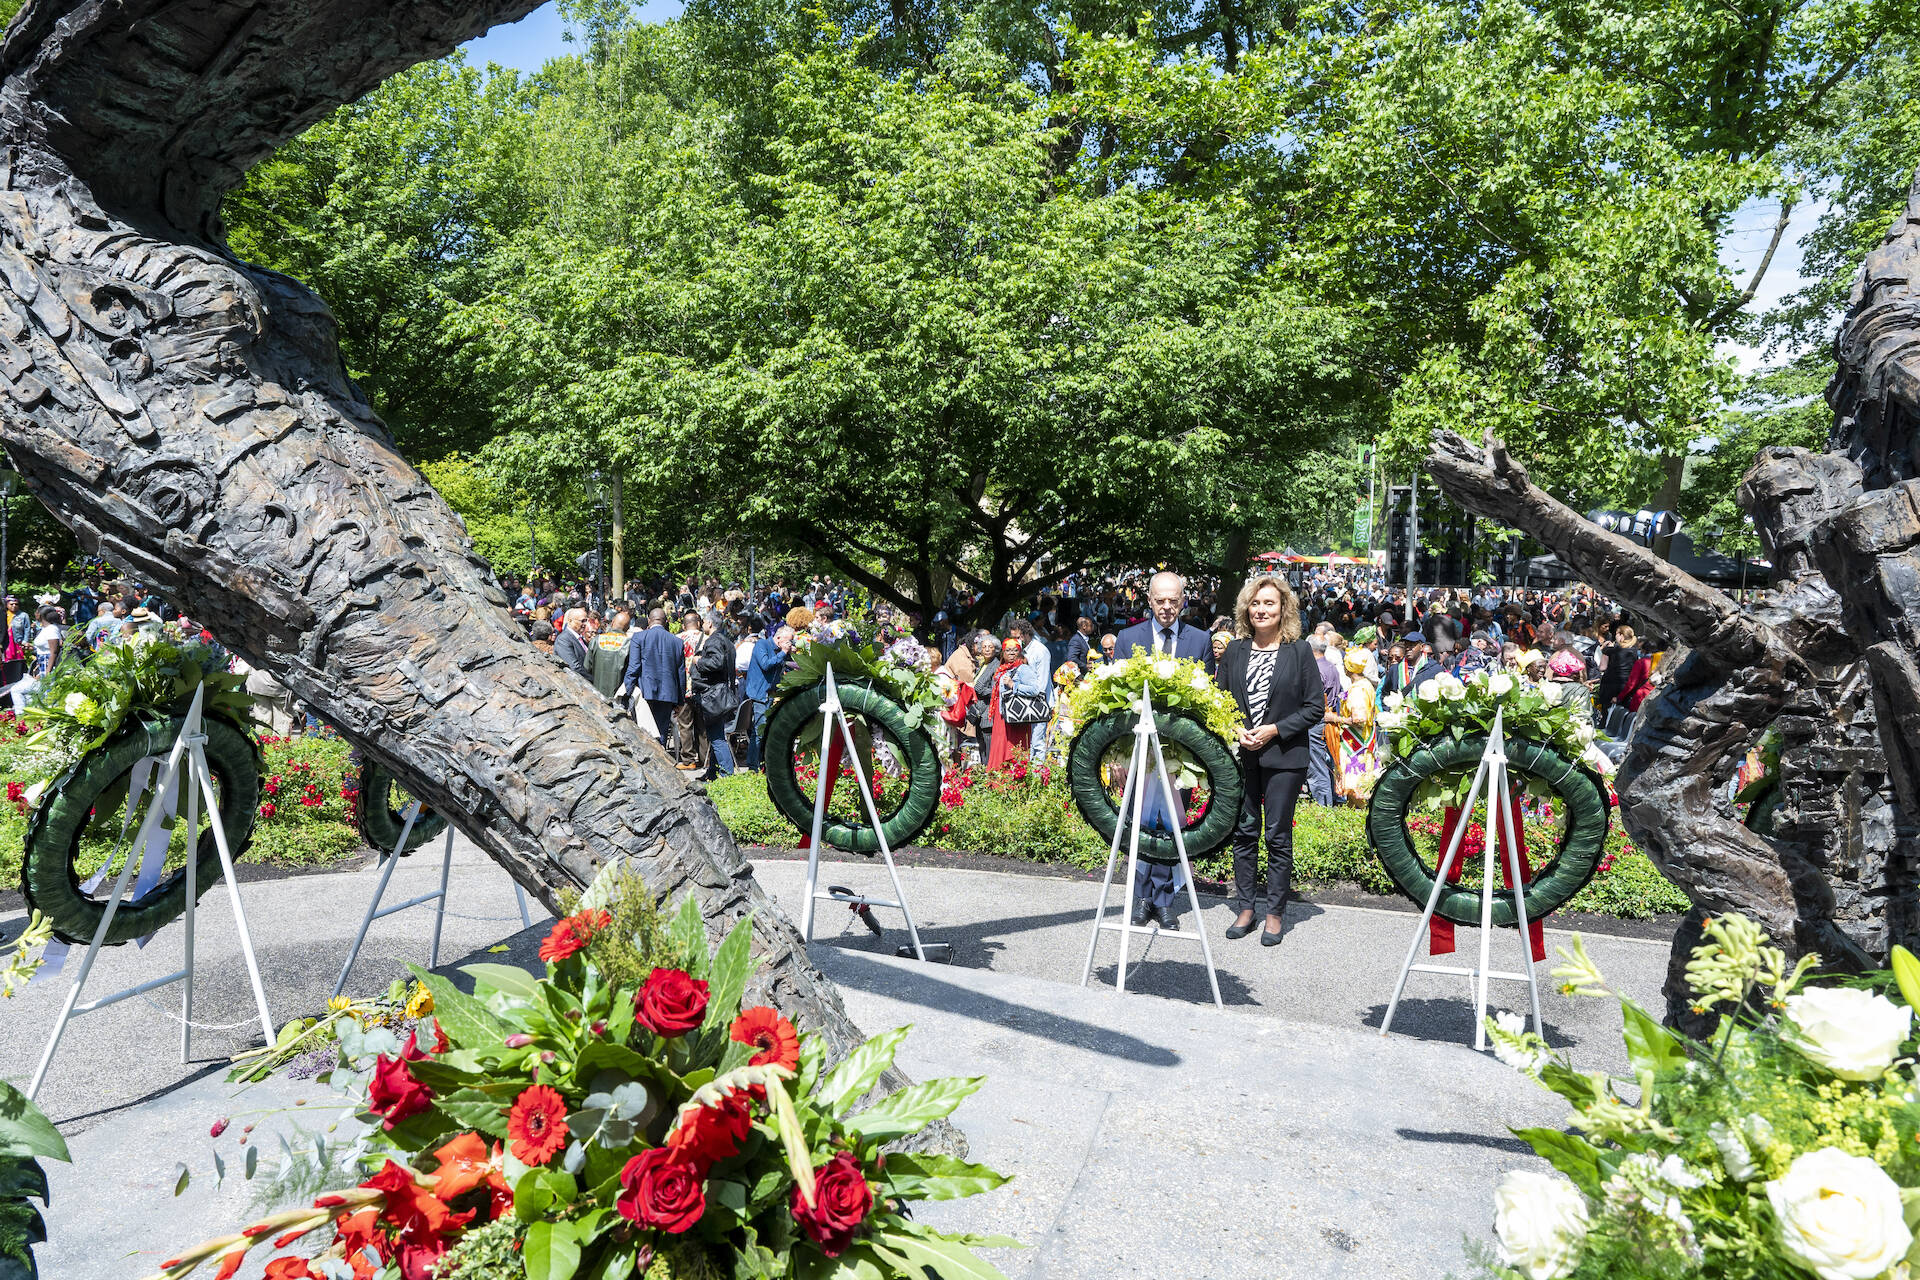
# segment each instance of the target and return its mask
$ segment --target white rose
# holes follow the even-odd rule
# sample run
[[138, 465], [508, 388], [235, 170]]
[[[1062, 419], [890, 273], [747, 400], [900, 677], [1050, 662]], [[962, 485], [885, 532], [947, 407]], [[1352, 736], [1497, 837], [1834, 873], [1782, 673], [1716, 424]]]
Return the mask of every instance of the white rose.
[[1783, 1177], [1764, 1184], [1776, 1218], [1782, 1250], [1823, 1280], [1869, 1280], [1885, 1273], [1904, 1257], [1914, 1238], [1904, 1221], [1899, 1187], [1873, 1160], [1828, 1147], [1797, 1157]]
[[1802, 1055], [1844, 1080], [1875, 1080], [1884, 1075], [1909, 1034], [1912, 1010], [1895, 1004], [1877, 993], [1855, 989], [1814, 987], [1786, 999], [1786, 1017], [1791, 1026], [1787, 1039]]
[[1489, 680], [1489, 689], [1495, 697], [1504, 697], [1514, 689], [1514, 682], [1512, 677], [1505, 673], [1496, 673]]
[[1389, 711], [1398, 711], [1406, 701], [1400, 692], [1388, 692], [1382, 699], [1382, 706]]
[[1455, 678], [1447, 677], [1442, 679], [1440, 687], [1442, 696], [1448, 700], [1460, 700], [1465, 697], [1467, 690], [1464, 683]]
[[1596, 735], [1593, 725], [1589, 722], [1582, 720], [1575, 724], [1575, 733], [1578, 740], [1583, 746], [1590, 744], [1594, 741]]
[[87, 706], [89, 699], [86, 694], [79, 692], [72, 692], [67, 695], [63, 703], [63, 709], [69, 716], [77, 716]]
[[1565, 696], [1568, 687], [1565, 683], [1548, 680], [1540, 683], [1537, 687], [1545, 702], [1549, 705], [1559, 705]]
[[1156, 676], [1162, 679], [1172, 679], [1177, 671], [1177, 661], [1171, 658], [1161, 658], [1154, 663], [1153, 669]]
[[1195, 691], [1205, 692], [1209, 690], [1213, 682], [1206, 674], [1204, 670], [1195, 670], [1189, 684]]
[[1555, 1280], [1570, 1275], [1577, 1264], [1590, 1217], [1585, 1197], [1572, 1183], [1561, 1176], [1515, 1169], [1504, 1174], [1495, 1190], [1495, 1229], [1499, 1260], [1532, 1280]]
[[1439, 682], [1437, 677], [1431, 677], [1417, 685], [1416, 695], [1419, 700], [1429, 702], [1437, 701], [1440, 697], [1439, 688]]

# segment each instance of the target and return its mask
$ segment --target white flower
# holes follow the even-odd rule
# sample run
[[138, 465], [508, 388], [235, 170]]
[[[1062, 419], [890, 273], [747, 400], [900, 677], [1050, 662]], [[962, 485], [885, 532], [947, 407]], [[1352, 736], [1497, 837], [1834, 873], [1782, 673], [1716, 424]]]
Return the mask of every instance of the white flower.
[[1379, 713], [1376, 718], [1376, 725], [1380, 728], [1386, 730], [1396, 730], [1405, 726], [1406, 716], [1400, 713], [1388, 711]]
[[1721, 1155], [1723, 1165], [1729, 1177], [1737, 1181], [1747, 1181], [1752, 1179], [1758, 1171], [1745, 1141], [1739, 1132], [1722, 1121], [1716, 1121], [1709, 1127], [1708, 1135]]
[[1705, 1178], [1694, 1172], [1675, 1154], [1668, 1154], [1653, 1171], [1653, 1176], [1668, 1185], [1680, 1190], [1696, 1189], [1704, 1184]]
[[1586, 1199], [1571, 1182], [1560, 1176], [1525, 1170], [1512, 1170], [1503, 1175], [1494, 1193], [1496, 1246], [1500, 1261], [1532, 1280], [1555, 1280], [1570, 1275], [1577, 1264], [1590, 1219]]
[[1200, 692], [1207, 692], [1212, 686], [1212, 680], [1206, 674], [1203, 668], [1194, 672], [1189, 682], [1193, 689]]
[[67, 695], [63, 703], [63, 709], [68, 715], [77, 716], [87, 705], [90, 700], [87, 695], [81, 692], [72, 692]]
[[1420, 701], [1433, 702], [1439, 700], [1439, 677], [1431, 677], [1419, 683], [1416, 692], [1416, 696]]
[[1873, 1160], [1828, 1147], [1797, 1157], [1782, 1178], [1764, 1184], [1776, 1218], [1780, 1245], [1789, 1256], [1824, 1280], [1865, 1280], [1882, 1275], [1903, 1258], [1914, 1239], [1904, 1220], [1899, 1187]]
[[1154, 675], [1162, 679], [1170, 679], [1174, 677], [1178, 670], [1176, 660], [1171, 658], [1161, 658], [1153, 664]]
[[1404, 704], [1405, 700], [1401, 693], [1396, 691], [1387, 693], [1382, 699], [1382, 706], [1389, 711], [1398, 711]]
[[1912, 1010], [1895, 1004], [1877, 993], [1855, 989], [1812, 987], [1786, 999], [1786, 1017], [1792, 1028], [1787, 1040], [1806, 1058], [1844, 1080], [1876, 1080], [1885, 1074], [1909, 1033]]
[[1514, 682], [1511, 676], [1503, 672], [1492, 675], [1489, 681], [1489, 689], [1496, 698], [1504, 697], [1514, 689]]
[[1581, 720], [1575, 726], [1576, 737], [1583, 747], [1592, 743], [1596, 735], [1593, 725], [1589, 721]]
[[1460, 700], [1465, 697], [1467, 690], [1466, 685], [1456, 677], [1444, 675], [1436, 678], [1440, 681], [1440, 689], [1442, 696], [1448, 700]]
[[1552, 1060], [1543, 1042], [1527, 1035], [1525, 1018], [1518, 1014], [1503, 1010], [1492, 1014], [1497, 1033], [1492, 1038], [1493, 1051], [1498, 1060], [1524, 1074], [1537, 1077], [1537, 1073]]

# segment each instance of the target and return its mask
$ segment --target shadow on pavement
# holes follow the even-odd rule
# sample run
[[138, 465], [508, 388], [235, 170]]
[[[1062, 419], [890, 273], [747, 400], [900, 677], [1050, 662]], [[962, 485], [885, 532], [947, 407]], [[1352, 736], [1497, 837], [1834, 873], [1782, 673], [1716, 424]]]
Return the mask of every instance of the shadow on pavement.
[[1402, 1127], [1395, 1130], [1397, 1136], [1408, 1141], [1439, 1144], [1476, 1146], [1529, 1157], [1535, 1154], [1531, 1146], [1519, 1138], [1494, 1136], [1461, 1131], [1425, 1131]]
[[815, 954], [821, 968], [835, 983], [977, 1021], [1027, 1032], [1050, 1040], [1148, 1066], [1175, 1066], [1182, 1061], [1180, 1054], [1125, 1033], [988, 996], [919, 968], [879, 964], [854, 950], [822, 947]]
[[[1472, 1024], [1473, 1000], [1469, 994], [1453, 998], [1402, 998], [1396, 1010], [1391, 1034], [1417, 1039], [1468, 1045], [1472, 1043], [1474, 1028]], [[1543, 1016], [1542, 1028], [1549, 1045], [1565, 1046], [1575, 1042], [1575, 1036]], [[1377, 1030], [1385, 1017], [1386, 1002], [1371, 1006], [1363, 1020], [1363, 1026]], [[1518, 1003], [1493, 997], [1489, 1012], [1507, 1008], [1524, 1009], [1524, 993]]]

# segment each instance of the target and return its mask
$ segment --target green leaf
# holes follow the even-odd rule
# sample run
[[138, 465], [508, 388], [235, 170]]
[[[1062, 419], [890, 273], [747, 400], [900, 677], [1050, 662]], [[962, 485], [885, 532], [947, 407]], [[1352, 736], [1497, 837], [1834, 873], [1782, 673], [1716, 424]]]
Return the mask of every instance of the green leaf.
[[854, 1050], [822, 1083], [813, 1095], [813, 1104], [822, 1111], [837, 1115], [868, 1092], [892, 1063], [899, 1048], [911, 1030], [909, 1025], [876, 1035]]
[[1597, 1197], [1607, 1169], [1600, 1152], [1581, 1137], [1550, 1128], [1536, 1127], [1512, 1130], [1515, 1135], [1528, 1143], [1535, 1152], [1566, 1176], [1587, 1195]]
[[942, 1280], [1007, 1280], [996, 1267], [974, 1254], [968, 1246], [935, 1234], [911, 1234], [898, 1230], [884, 1230], [873, 1233], [876, 1242], [940, 1276]]
[[449, 1038], [461, 1047], [491, 1047], [503, 1041], [508, 1032], [505, 1026], [480, 1002], [462, 992], [444, 977], [429, 973], [417, 965], [409, 964], [408, 968], [432, 994], [434, 1002], [434, 1015]]
[[1631, 1000], [1622, 999], [1623, 1033], [1630, 1059], [1636, 1072], [1645, 1071], [1660, 1075], [1682, 1068], [1687, 1060], [1686, 1051], [1679, 1039], [1653, 1019], [1647, 1012]]
[[544, 1171], [540, 1169], [530, 1169], [517, 1180], [513, 1193], [514, 1215], [520, 1221], [531, 1222], [540, 1218], [553, 1203], [553, 1190], [540, 1176]]
[[474, 1129], [494, 1137], [505, 1139], [508, 1135], [507, 1115], [501, 1100], [477, 1089], [463, 1089], [434, 1098], [434, 1105], [463, 1128]]
[[539, 1221], [530, 1225], [524, 1240], [522, 1254], [528, 1280], [571, 1280], [580, 1264], [580, 1247], [570, 1223]]
[[668, 941], [672, 952], [678, 956], [686, 972], [695, 979], [707, 979], [710, 963], [710, 946], [704, 922], [697, 899], [690, 892], [683, 900], [668, 930]]
[[4, 1080], [0, 1080], [0, 1154], [28, 1154], [70, 1163], [70, 1157], [65, 1142], [51, 1122], [20, 1090]]
[[1902, 945], [1895, 945], [1891, 951], [1890, 967], [1903, 1000], [1912, 1008], [1920, 1011], [1920, 959]]
[[483, 1002], [489, 992], [498, 992], [516, 999], [530, 1001], [535, 998], [538, 988], [538, 979], [526, 971], [513, 966], [485, 963], [462, 966], [462, 971], [475, 979], [475, 997]]
[[188, 1166], [184, 1163], [178, 1163], [177, 1168], [177, 1175], [173, 1190], [173, 1194], [176, 1198], [183, 1194], [190, 1184], [191, 1172]]
[[935, 1120], [945, 1117], [984, 1083], [984, 1078], [944, 1078], [915, 1084], [882, 1100], [873, 1107], [845, 1122], [849, 1131], [878, 1142], [885, 1142], [918, 1131]]
[[946, 1200], [964, 1198], [995, 1189], [1007, 1183], [1009, 1178], [983, 1165], [972, 1164], [949, 1155], [930, 1153], [890, 1153], [887, 1158], [884, 1175], [892, 1191], [903, 1199]]
[[750, 954], [752, 917], [751, 912], [736, 923], [714, 955], [709, 978], [709, 999], [702, 1030], [708, 1031], [729, 1026], [739, 1013], [742, 994], [753, 967]]

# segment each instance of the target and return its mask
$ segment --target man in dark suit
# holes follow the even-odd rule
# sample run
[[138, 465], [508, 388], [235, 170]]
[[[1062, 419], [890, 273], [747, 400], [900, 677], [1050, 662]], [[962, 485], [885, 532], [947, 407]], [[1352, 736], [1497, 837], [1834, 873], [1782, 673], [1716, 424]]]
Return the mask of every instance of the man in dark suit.
[[1080, 618], [1076, 622], [1075, 631], [1067, 643], [1063, 661], [1073, 663], [1083, 677], [1090, 668], [1089, 657], [1093, 627], [1092, 619]]
[[564, 627], [554, 640], [554, 655], [573, 671], [585, 678], [591, 679], [590, 658], [585, 636], [586, 612], [583, 608], [571, 608], [564, 615]]
[[625, 682], [632, 695], [646, 702], [652, 715], [656, 735], [664, 742], [683, 694], [684, 647], [681, 641], [664, 627], [665, 612], [655, 608], [648, 614], [648, 627], [634, 633], [629, 642]]
[[[1204, 630], [1181, 622], [1186, 600], [1186, 582], [1179, 574], [1164, 570], [1152, 576], [1148, 589], [1149, 618], [1119, 633], [1114, 656], [1123, 661], [1141, 652], [1205, 662], [1211, 657], [1210, 639]], [[1145, 925], [1157, 914], [1164, 927], [1175, 928], [1178, 893], [1184, 888], [1177, 867], [1141, 861], [1135, 879], [1133, 924]], [[1141, 830], [1170, 832], [1174, 818], [1168, 811], [1159, 789], [1156, 770], [1144, 782], [1148, 787], [1141, 815]], [[1179, 797], [1183, 806], [1189, 797], [1184, 793]]]

